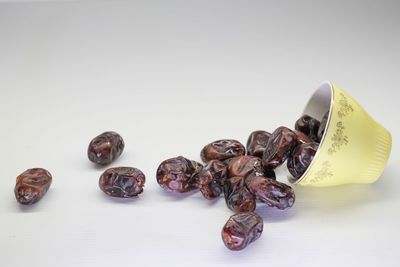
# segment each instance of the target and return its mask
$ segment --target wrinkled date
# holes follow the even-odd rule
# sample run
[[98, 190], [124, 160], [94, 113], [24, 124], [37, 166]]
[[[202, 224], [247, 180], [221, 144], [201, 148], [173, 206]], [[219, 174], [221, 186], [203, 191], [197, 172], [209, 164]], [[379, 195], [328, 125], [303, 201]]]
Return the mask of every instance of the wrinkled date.
[[229, 161], [228, 168], [228, 177], [236, 177], [234, 176], [244, 177], [250, 174], [251, 173], [253, 173], [258, 176], [264, 176], [264, 168], [263, 168], [261, 159], [257, 157], [253, 156], [240, 156], [233, 158]]
[[310, 137], [307, 136], [307, 135], [300, 131], [296, 130], [293, 132], [295, 132], [297, 139], [297, 144], [300, 144], [309, 143], [313, 142]]
[[263, 177], [253, 177], [246, 181], [250, 192], [254, 194], [257, 199], [271, 207], [275, 207], [282, 210], [292, 207], [295, 201], [295, 197], [294, 190], [289, 186], [285, 184], [272, 179], [267, 178]]
[[226, 247], [231, 250], [236, 251], [244, 249], [249, 244], [253, 242], [258, 239], [261, 235], [263, 231], [263, 221], [260, 216], [253, 212], [245, 212], [232, 215], [224, 226], [221, 233], [222, 239]]
[[224, 188], [224, 194], [226, 203], [229, 208], [234, 211], [237, 212], [254, 211], [256, 206], [255, 196], [253, 195], [245, 185], [244, 177], [233, 177], [228, 179], [226, 184]]
[[321, 141], [322, 138], [325, 131], [325, 130], [327, 123], [329, 115], [329, 111], [327, 112], [326, 112], [321, 120], [321, 121], [318, 131], [318, 141]]
[[200, 189], [200, 191], [205, 198], [209, 200], [214, 199], [220, 196], [223, 191], [223, 187], [216, 181], [214, 180], [209, 183], [209, 184], [201, 186]]
[[156, 176], [158, 184], [163, 188], [170, 191], [183, 193], [196, 189], [195, 182], [196, 175], [198, 175], [203, 167], [201, 164], [194, 161], [192, 161], [181, 156], [173, 158], [164, 161], [160, 164], [157, 170]]
[[211, 160], [219, 160], [223, 161], [229, 158], [236, 157], [236, 156], [245, 155], [245, 148], [239, 141], [227, 139], [223, 139], [225, 140], [221, 140], [215, 141], [205, 146], [202, 150], [200, 155], [202, 160], [206, 163], [210, 161]]
[[145, 176], [139, 169], [130, 167], [118, 167], [107, 169], [100, 177], [99, 182], [99, 186], [102, 191], [108, 195], [113, 197], [126, 198], [134, 197], [138, 195], [143, 192], [143, 188], [145, 183]]
[[247, 150], [247, 154], [253, 156], [259, 157], [261, 158], [262, 157], [266, 147], [269, 139], [271, 135], [271, 133], [265, 131], [259, 130], [260, 131], [255, 131], [251, 133], [247, 141], [247, 146], [246, 144]]
[[37, 202], [45, 195], [49, 188], [52, 182], [52, 177], [50, 173], [46, 170], [41, 168], [33, 168], [27, 170], [21, 174], [16, 178], [16, 185], [14, 191], [17, 201], [21, 204], [25, 205], [29, 205], [33, 204]]
[[88, 147], [88, 152], [87, 152], [89, 160], [97, 164], [101, 165], [105, 165], [109, 164], [114, 160], [119, 157], [122, 153], [124, 148], [124, 142], [122, 138], [118, 133], [109, 131], [110, 132], [105, 132], [94, 138], [90, 143]]
[[201, 192], [206, 199], [213, 199], [217, 197], [222, 193], [222, 189], [224, 185], [227, 178], [227, 166], [222, 162], [218, 160], [210, 160], [206, 165], [195, 178], [196, 184], [200, 189]]
[[224, 181], [227, 177], [227, 166], [222, 162], [218, 160], [210, 160], [204, 167], [201, 171], [196, 177], [196, 184], [199, 186], [206, 185], [210, 183], [211, 181], [216, 180], [217, 180], [222, 186]]
[[269, 140], [263, 156], [263, 164], [266, 169], [274, 169], [282, 164], [288, 157], [291, 151], [297, 143], [297, 137], [295, 133], [288, 128], [284, 127], [278, 127], [272, 134]]
[[289, 171], [294, 178], [294, 180], [298, 180], [304, 173], [305, 172], [312, 161], [316, 152], [318, 148], [318, 143], [306, 143], [298, 146], [294, 149], [291, 155], [288, 159], [287, 166]]
[[308, 115], [304, 115], [296, 121], [295, 125], [295, 129], [302, 132], [312, 139], [314, 141], [318, 141], [318, 130], [320, 125], [320, 121]]

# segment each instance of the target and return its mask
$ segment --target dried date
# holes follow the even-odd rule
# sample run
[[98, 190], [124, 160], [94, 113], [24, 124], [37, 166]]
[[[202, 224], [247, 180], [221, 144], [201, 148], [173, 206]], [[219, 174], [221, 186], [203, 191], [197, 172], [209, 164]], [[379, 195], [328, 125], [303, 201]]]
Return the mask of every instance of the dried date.
[[225, 139], [223, 140], [218, 140], [211, 143], [205, 146], [202, 150], [200, 155], [202, 160], [206, 163], [212, 160], [218, 160], [223, 161], [227, 159], [242, 155], [245, 155], [245, 148], [240, 142], [236, 140]]
[[39, 201], [45, 195], [49, 188], [52, 182], [52, 176], [47, 170], [40, 168], [33, 168], [27, 170], [19, 175], [16, 179], [16, 184], [14, 190], [15, 196], [17, 200], [20, 204], [26, 205], [30, 205], [35, 203]]
[[261, 235], [263, 231], [263, 221], [260, 216], [253, 212], [245, 212], [232, 215], [224, 226], [221, 233], [222, 239], [226, 247], [231, 250], [236, 251], [241, 250], [247, 247], [251, 243], [258, 239]]
[[297, 143], [297, 137], [295, 132], [286, 127], [278, 127], [272, 134], [269, 140], [266, 148], [263, 155], [263, 164], [266, 169], [274, 169], [282, 164], [287, 158], [294, 147]]
[[110, 168], [103, 172], [99, 180], [99, 186], [102, 191], [106, 194], [113, 197], [126, 198], [134, 197], [138, 195], [143, 192], [143, 188], [145, 183], [145, 175], [139, 169], [130, 167], [116, 167], [114, 168]]
[[156, 176], [158, 184], [163, 188], [169, 191], [182, 193], [190, 191], [196, 189], [195, 182], [196, 176], [199, 174], [203, 167], [200, 163], [193, 161], [181, 156], [173, 158], [164, 161], [160, 164], [157, 170]]
[[299, 179], [304, 173], [307, 169], [308, 167], [311, 163], [317, 150], [318, 150], [318, 143], [306, 143], [298, 146], [294, 149], [291, 155], [288, 159], [287, 164], [288, 169], [294, 179], [294, 181]]
[[110, 132], [105, 132], [99, 135], [93, 139], [90, 143], [88, 147], [88, 151], [87, 152], [89, 160], [97, 164], [102, 165], [106, 165], [110, 163], [121, 155], [125, 146], [122, 138], [119, 134], [115, 132], [109, 131]]
[[262, 202], [267, 204], [268, 206], [275, 207], [282, 210], [292, 207], [295, 201], [295, 197], [294, 190], [289, 186], [285, 184], [269, 178], [255, 176], [251, 179], [247, 181], [247, 186], [250, 192], [254, 194], [257, 199]]
[[259, 157], [261, 158], [262, 157], [266, 147], [269, 139], [271, 135], [272, 134], [266, 131], [258, 130], [260, 131], [255, 131], [251, 133], [247, 141], [247, 146], [246, 144], [247, 150], [247, 154], [253, 156]]

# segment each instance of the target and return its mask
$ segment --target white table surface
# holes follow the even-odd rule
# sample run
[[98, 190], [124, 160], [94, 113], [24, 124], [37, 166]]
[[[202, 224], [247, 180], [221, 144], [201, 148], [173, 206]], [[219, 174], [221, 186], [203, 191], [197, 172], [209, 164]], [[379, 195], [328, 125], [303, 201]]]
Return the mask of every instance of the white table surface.
[[[0, 263], [1, 267], [34, 266], [261, 266], [399, 266], [400, 220], [399, 133], [400, 18], [398, 1], [285, 1], [151, 1], [68, 1], [0, 4], [0, 120], [1, 124], [0, 183]], [[202, 146], [219, 138], [234, 138], [244, 142], [251, 131], [262, 128], [271, 131], [279, 125], [292, 126], [315, 88], [324, 80], [331, 80], [355, 97], [369, 113], [391, 131], [393, 138], [393, 151], [386, 170], [379, 181], [371, 185], [352, 185], [322, 189], [295, 187], [297, 198], [295, 206], [286, 212], [275, 211], [260, 204], [257, 210], [264, 218], [265, 228], [262, 237], [242, 252], [231, 252], [224, 247], [220, 235], [221, 228], [232, 213], [222, 199], [211, 202], [204, 199], [199, 193], [176, 197], [163, 191], [155, 182], [155, 172], [159, 163], [166, 158], [181, 155], [197, 160]], [[139, 167], [147, 176], [145, 191], [138, 199], [123, 201], [109, 198], [98, 189], [98, 179], [104, 168], [96, 168], [87, 160], [86, 149], [91, 138], [106, 130], [118, 131], [127, 143], [123, 155], [113, 164]], [[13, 192], [16, 176], [30, 167], [44, 167], [53, 174], [53, 183], [48, 193], [37, 205], [25, 208], [17, 204]], [[278, 179], [286, 181], [281, 172]]]

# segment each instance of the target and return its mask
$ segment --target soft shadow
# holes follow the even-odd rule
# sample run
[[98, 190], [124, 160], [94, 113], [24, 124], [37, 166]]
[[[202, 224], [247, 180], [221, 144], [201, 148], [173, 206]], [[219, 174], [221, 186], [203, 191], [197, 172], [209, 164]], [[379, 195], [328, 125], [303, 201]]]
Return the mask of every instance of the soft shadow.
[[297, 208], [296, 204], [291, 208], [285, 210], [281, 210], [274, 208], [262, 203], [257, 203], [257, 207], [255, 211], [258, 214], [263, 218], [265, 223], [274, 223], [289, 220], [297, 214]]
[[103, 201], [112, 202], [120, 204], [127, 204], [127, 205], [135, 203], [142, 201], [143, 197], [140, 197], [140, 193], [138, 196], [130, 198], [125, 198], [113, 197], [106, 194], [102, 192], [97, 192], [99, 193], [98, 195]]
[[187, 198], [197, 193], [200, 193], [199, 190], [194, 190], [187, 192], [183, 193], [173, 192], [168, 191], [160, 187], [158, 190], [161, 192], [161, 195], [165, 196], [174, 200], [179, 201]]
[[14, 205], [18, 206], [18, 210], [21, 212], [29, 213], [32, 212], [37, 212], [41, 211], [46, 204], [46, 202], [47, 202], [51, 203], [53, 196], [53, 190], [50, 188], [42, 198], [42, 199], [35, 203], [30, 205], [23, 205], [16, 201], [16, 204]]

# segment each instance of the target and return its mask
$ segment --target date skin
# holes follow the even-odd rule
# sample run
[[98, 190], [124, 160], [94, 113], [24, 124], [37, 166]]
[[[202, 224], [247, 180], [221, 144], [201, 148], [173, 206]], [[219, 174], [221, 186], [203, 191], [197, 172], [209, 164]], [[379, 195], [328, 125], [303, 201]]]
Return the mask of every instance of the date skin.
[[263, 161], [264, 168], [269, 169], [274, 169], [284, 163], [288, 157], [294, 147], [297, 143], [297, 137], [295, 132], [286, 127], [283, 126], [276, 129], [272, 134], [268, 142], [266, 150], [264, 152], [262, 161]]
[[295, 181], [299, 179], [305, 172], [311, 163], [318, 149], [318, 143], [306, 143], [298, 146], [294, 149], [291, 155], [288, 159], [287, 163], [287, 167], [294, 179], [293, 181]]
[[244, 177], [250, 174], [251, 173], [253, 173], [258, 176], [264, 176], [264, 168], [263, 168], [261, 159], [257, 157], [253, 156], [249, 156], [245, 155], [247, 156], [240, 156], [233, 158], [229, 161], [228, 168], [228, 177], [233, 177], [237, 176]]
[[247, 146], [246, 144], [247, 150], [247, 155], [255, 156], [260, 158], [262, 157], [266, 147], [269, 139], [271, 135], [271, 133], [262, 130], [258, 130], [251, 133], [247, 141]]
[[320, 126], [320, 121], [308, 115], [304, 115], [298, 119], [295, 124], [295, 129], [302, 132], [312, 139], [314, 141], [318, 141], [318, 130]]
[[310, 137], [309, 137], [305, 134], [300, 131], [296, 130], [294, 131], [295, 133], [297, 138], [297, 142], [298, 146], [300, 144], [309, 143], [313, 142]]
[[227, 207], [236, 212], [254, 211], [256, 207], [255, 197], [249, 190], [245, 185], [245, 177], [233, 177], [228, 179], [226, 184], [224, 188], [224, 194]]
[[253, 212], [244, 212], [232, 215], [224, 226], [222, 230], [221, 235], [223, 241], [226, 247], [231, 250], [236, 251], [242, 250], [248, 246], [251, 243], [258, 239], [261, 235], [263, 231], [263, 221], [260, 216]]
[[145, 183], [145, 175], [139, 169], [131, 167], [116, 167], [107, 169], [100, 177], [99, 182], [99, 186], [102, 191], [106, 194], [113, 197], [124, 198], [129, 198], [137, 196], [143, 192], [143, 188]]
[[269, 178], [255, 176], [247, 181], [247, 186], [250, 192], [254, 194], [258, 200], [262, 202], [267, 204], [268, 206], [277, 208], [283, 210], [292, 207], [295, 201], [295, 197], [294, 190], [289, 186], [285, 184]]
[[88, 151], [87, 152], [89, 160], [97, 164], [102, 165], [106, 165], [112, 162], [122, 154], [125, 145], [123, 140], [121, 136], [115, 132], [109, 131], [101, 134], [95, 137], [90, 143], [88, 147]]
[[207, 163], [211, 160], [217, 160], [224, 161], [224, 160], [238, 156], [245, 155], [245, 148], [239, 141], [235, 140], [227, 139], [218, 140], [211, 143], [205, 146], [201, 151], [200, 155], [203, 162]]
[[205, 198], [210, 200], [218, 197], [222, 193], [227, 177], [227, 166], [222, 162], [218, 160], [210, 160], [206, 165], [196, 177], [196, 184], [199, 188], [202, 194]]
[[38, 202], [45, 195], [49, 188], [52, 182], [52, 177], [50, 173], [46, 170], [42, 168], [33, 168], [27, 170], [19, 175], [16, 179], [16, 185], [14, 189], [15, 196], [17, 200], [20, 204], [26, 205], [30, 205]]
[[168, 159], [162, 162], [159, 166], [157, 170], [156, 177], [158, 184], [163, 188], [169, 191], [182, 193], [194, 190], [198, 187], [195, 184], [195, 180], [197, 175], [199, 174], [203, 167], [200, 163], [193, 161], [181, 156], [179, 156], [174, 158]]

